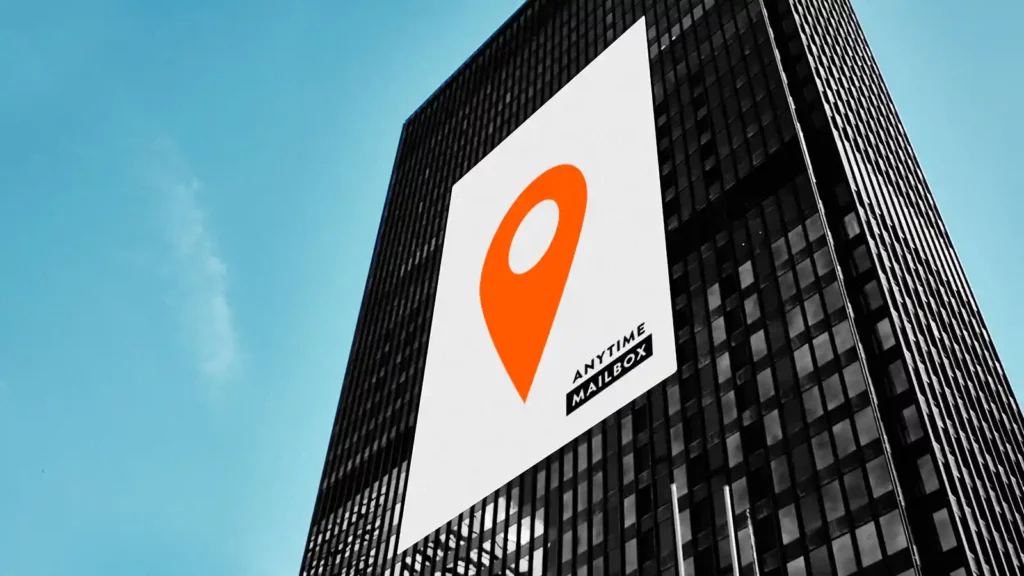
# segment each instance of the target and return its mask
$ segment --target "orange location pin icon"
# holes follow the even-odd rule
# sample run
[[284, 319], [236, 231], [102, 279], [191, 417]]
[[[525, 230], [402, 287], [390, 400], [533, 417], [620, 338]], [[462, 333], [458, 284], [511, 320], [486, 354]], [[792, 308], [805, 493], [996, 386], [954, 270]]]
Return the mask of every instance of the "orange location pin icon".
[[[497, 352], [521, 399], [525, 403], [547, 342], [577, 248], [587, 203], [587, 188], [584, 176], [576, 166], [564, 164], [549, 169], [532, 181], [513, 203], [500, 224], [489, 246], [482, 269], [480, 285], [480, 299], [485, 322]], [[539, 261], [527, 271], [518, 274], [510, 268], [509, 258], [512, 241], [522, 222], [534, 207], [546, 200], [553, 200], [558, 205], [558, 224], [551, 243]]]

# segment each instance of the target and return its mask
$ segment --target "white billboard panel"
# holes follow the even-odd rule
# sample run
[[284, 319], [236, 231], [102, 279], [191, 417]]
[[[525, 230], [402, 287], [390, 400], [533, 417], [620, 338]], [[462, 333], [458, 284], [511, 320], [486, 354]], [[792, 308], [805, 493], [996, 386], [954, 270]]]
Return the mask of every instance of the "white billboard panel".
[[643, 19], [628, 30], [453, 187], [398, 546], [402, 551], [675, 372], [676, 360], [645, 23]]

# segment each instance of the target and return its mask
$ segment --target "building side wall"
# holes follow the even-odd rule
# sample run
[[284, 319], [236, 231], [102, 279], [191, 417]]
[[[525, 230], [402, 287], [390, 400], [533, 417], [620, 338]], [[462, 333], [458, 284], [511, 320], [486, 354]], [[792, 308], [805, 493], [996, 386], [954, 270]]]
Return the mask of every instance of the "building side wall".
[[834, 227], [844, 231], [853, 304], [875, 366], [881, 413], [895, 445], [898, 477], [905, 490], [914, 538], [926, 563], [926, 573], [952, 572], [966, 550], [966, 569], [1005, 574], [1021, 573], [1021, 414], [925, 178], [850, 4], [845, 0], [816, 1], [777, 2], [781, 27], [798, 30], [792, 66], [804, 74], [806, 91], [800, 94], [808, 123], [820, 128], [815, 165], [834, 166], [833, 149], [851, 187], [825, 199], [835, 208], [852, 196], [853, 214], [832, 208]]

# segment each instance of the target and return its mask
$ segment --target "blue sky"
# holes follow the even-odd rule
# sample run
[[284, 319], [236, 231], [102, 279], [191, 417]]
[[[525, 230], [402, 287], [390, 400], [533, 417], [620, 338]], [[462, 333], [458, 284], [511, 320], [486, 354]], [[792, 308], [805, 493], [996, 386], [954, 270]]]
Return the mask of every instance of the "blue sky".
[[[0, 575], [213, 575], [276, 576], [296, 574], [401, 122], [519, 5], [517, 0], [127, 2], [123, 1], [11, 0], [0, 4]], [[1020, 219], [1024, 204], [1015, 175], [1024, 125], [1021, 118], [1019, 63], [1024, 57], [1016, 32], [1024, 7], [1000, 0], [912, 2], [856, 0], [856, 6], [951, 231], [1012, 380], [1024, 385], [1019, 294], [1023, 292]]]

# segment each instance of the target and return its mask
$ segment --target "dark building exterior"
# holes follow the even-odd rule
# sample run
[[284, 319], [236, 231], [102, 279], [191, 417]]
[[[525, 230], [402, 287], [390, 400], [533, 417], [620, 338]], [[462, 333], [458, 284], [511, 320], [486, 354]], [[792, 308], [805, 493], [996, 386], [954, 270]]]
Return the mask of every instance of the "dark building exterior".
[[[724, 486], [731, 488], [741, 574], [754, 574], [749, 534], [756, 536], [756, 568], [762, 575], [845, 574], [1023, 574], [1022, 416], [937, 208], [848, 0], [659, 0], [529, 0], [404, 124], [302, 564], [302, 574], [501, 574], [678, 575], [670, 485], [677, 484], [685, 575], [732, 574]], [[395, 550], [451, 186], [633, 23], [646, 15], [679, 372], [499, 490], [408, 551]]]

